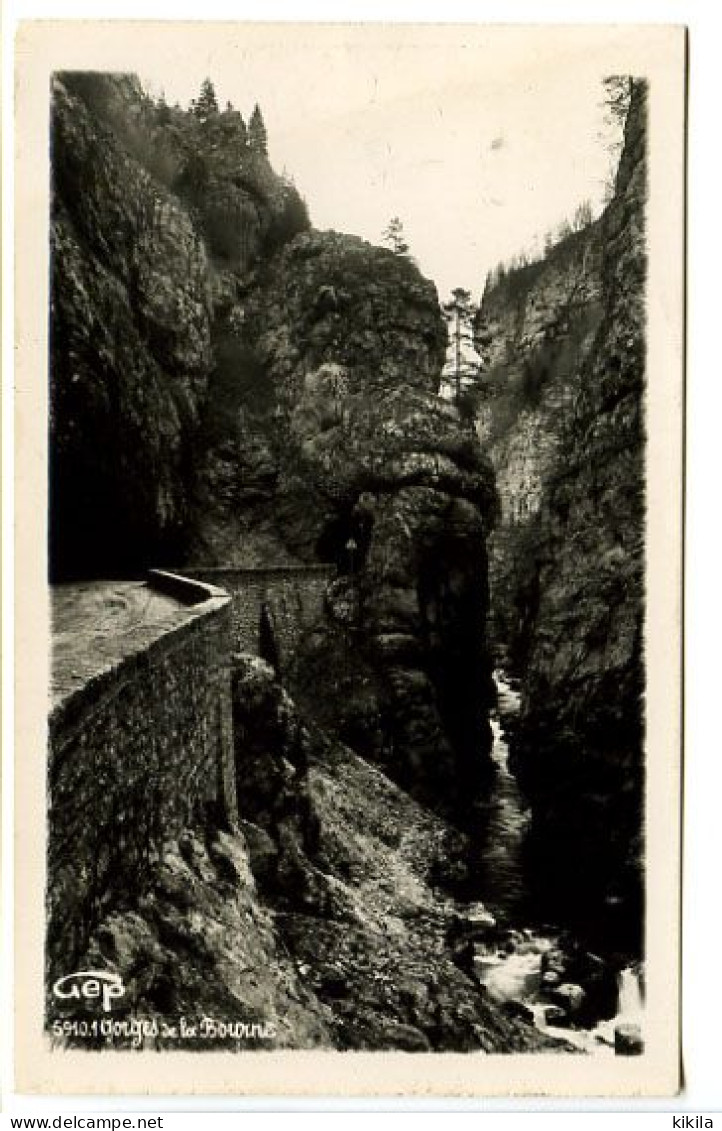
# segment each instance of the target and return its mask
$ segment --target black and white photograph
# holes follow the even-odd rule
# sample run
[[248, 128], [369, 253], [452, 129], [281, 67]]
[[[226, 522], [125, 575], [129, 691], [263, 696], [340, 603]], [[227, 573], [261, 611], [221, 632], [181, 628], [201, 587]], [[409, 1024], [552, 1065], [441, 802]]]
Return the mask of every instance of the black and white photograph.
[[388, 1060], [390, 1091], [432, 1088], [436, 1065], [454, 1065], [446, 1090], [483, 1094], [675, 1091], [678, 1084], [679, 626], [684, 29], [231, 24], [194, 31], [122, 23], [110, 36], [99, 25], [52, 40], [52, 26], [27, 29], [28, 60], [42, 56], [44, 83], [28, 79], [27, 114], [45, 123], [43, 164], [27, 170], [34, 238], [47, 257], [33, 277], [36, 365], [17, 395], [41, 441], [32, 456], [44, 494], [26, 512], [42, 535], [40, 616], [47, 634], [29, 669], [37, 741], [20, 751], [33, 821], [25, 858], [35, 860], [35, 969], [32, 1047], [42, 1050], [45, 1078], [80, 1072], [88, 1089], [144, 1071], [145, 1088], [250, 1091], [301, 1052], [324, 1054], [307, 1090], [355, 1086], [367, 1092]]

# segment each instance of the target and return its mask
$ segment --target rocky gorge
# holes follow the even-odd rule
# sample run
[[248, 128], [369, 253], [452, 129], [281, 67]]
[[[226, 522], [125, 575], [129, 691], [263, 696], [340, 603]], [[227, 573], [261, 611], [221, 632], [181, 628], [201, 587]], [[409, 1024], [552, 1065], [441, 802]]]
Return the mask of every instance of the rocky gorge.
[[[50, 579], [139, 576], [151, 566], [331, 566], [322, 616], [305, 630], [280, 679], [268, 645], [229, 656], [238, 822], [229, 824], [210, 811], [166, 846], [141, 890], [117, 894], [76, 960], [119, 972], [127, 989], [122, 1015], [158, 1022], [147, 1042], [162, 1047], [162, 1019], [178, 1015], [225, 1019], [221, 1047], [249, 1047], [232, 1026], [255, 1023], [254, 1047], [567, 1052], [581, 1047], [569, 1036], [617, 1015], [619, 973], [641, 957], [641, 721], [644, 90], [634, 90], [614, 197], [603, 216], [518, 279], [484, 293], [475, 328], [487, 375], [475, 420], [438, 394], [448, 339], [435, 287], [406, 256], [342, 233], [315, 231], [295, 186], [272, 169], [259, 116], [219, 109], [209, 92], [188, 112], [153, 100], [127, 76], [58, 75], [53, 89]], [[524, 851], [533, 855], [528, 901], [513, 909], [494, 896], [490, 873], [514, 860], [528, 882]], [[500, 993], [488, 970], [531, 951], [534, 984]], [[492, 809], [512, 799], [520, 833], [512, 848], [494, 829]], [[502, 666], [522, 686], [519, 710], [504, 710]], [[605, 950], [591, 925], [611, 914], [618, 919]], [[506, 793], [498, 752], [508, 737], [513, 783]], [[546, 978], [543, 1018], [528, 1005]], [[585, 883], [567, 873], [571, 849]]]
[[[537, 277], [506, 280], [507, 291], [517, 286], [513, 337], [497, 312], [504, 295], [484, 295], [476, 330], [485, 347], [522, 371], [516, 394], [521, 410], [507, 427], [509, 392], [489, 399], [481, 431], [499, 429], [490, 446], [503, 499], [503, 515], [492, 552], [500, 597], [497, 632], [509, 651], [506, 658], [521, 680], [521, 705], [512, 740], [512, 763], [531, 804], [532, 826], [528, 845], [547, 915], [573, 906], [578, 925], [597, 939], [638, 950], [642, 944], [643, 651], [645, 307], [646, 87], [642, 81], [632, 83], [625, 138], [612, 199], [598, 222], [561, 243], [542, 263], [519, 273]], [[534, 375], [537, 386], [530, 399], [528, 385]]]

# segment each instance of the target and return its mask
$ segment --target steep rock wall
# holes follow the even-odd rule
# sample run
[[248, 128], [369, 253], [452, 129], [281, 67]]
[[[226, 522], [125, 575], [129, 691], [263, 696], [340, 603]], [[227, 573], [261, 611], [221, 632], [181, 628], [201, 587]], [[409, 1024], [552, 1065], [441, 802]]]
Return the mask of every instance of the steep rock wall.
[[525, 641], [539, 536], [539, 518], [547, 487], [563, 446], [566, 426], [579, 392], [581, 370], [601, 319], [601, 226], [598, 221], [559, 242], [538, 262], [510, 271], [485, 290], [475, 321], [475, 341], [485, 367], [476, 419], [476, 429], [494, 467], [501, 512], [489, 545], [493, 617], [492, 633], [498, 654], [511, 671], [518, 667]]
[[532, 854], [550, 899], [592, 919], [601, 936], [640, 946], [643, 763], [644, 463], [645, 310], [646, 86], [639, 80], [634, 85], [614, 196], [603, 217], [602, 320], [584, 367], [566, 432], [565, 444], [548, 485], [541, 516], [538, 565], [526, 653], [520, 723], [515, 745], [517, 767], [533, 805]]
[[276, 428], [282, 452], [276, 498], [286, 541], [298, 555], [319, 557], [335, 565], [341, 578], [329, 597], [330, 626], [316, 634], [299, 660], [295, 691], [303, 698], [304, 686], [314, 700], [317, 679], [323, 671], [328, 685], [327, 704], [313, 704], [329, 725], [409, 788], [439, 802], [478, 791], [489, 745], [487, 720], [489, 674], [484, 629], [487, 608], [485, 539], [493, 523], [496, 501], [491, 470], [472, 431], [461, 423], [457, 410], [436, 396], [446, 336], [434, 289], [408, 260], [350, 237], [331, 232], [300, 235], [278, 257], [250, 312], [250, 333], [274, 390]]
[[204, 247], [183, 208], [121, 147], [112, 132], [57, 80], [53, 92], [53, 175], [50, 391], [51, 568], [56, 576], [106, 574], [167, 560], [176, 553], [187, 516], [189, 451], [211, 365], [207, 261]]
[[[142, 574], [148, 566], [184, 561], [197, 509], [197, 451], [224, 406], [220, 394], [229, 374], [243, 385], [243, 350], [230, 349], [229, 311], [236, 306], [239, 292], [252, 285], [256, 267], [309, 222], [297, 192], [273, 171], [265, 155], [249, 150], [239, 114], [226, 111], [203, 123], [191, 113], [153, 104], [132, 76], [67, 73], [55, 77], [52, 95], [52, 148], [50, 421], [51, 493], [50, 564], [54, 577]], [[266, 482], [263, 447], [250, 422], [240, 427], [249, 454], [245, 467], [249, 499], [254, 481]]]

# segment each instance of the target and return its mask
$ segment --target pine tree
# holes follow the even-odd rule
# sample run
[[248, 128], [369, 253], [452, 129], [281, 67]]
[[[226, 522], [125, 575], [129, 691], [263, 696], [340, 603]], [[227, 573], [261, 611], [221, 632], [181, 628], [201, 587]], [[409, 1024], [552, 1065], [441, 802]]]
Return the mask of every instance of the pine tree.
[[268, 153], [267, 140], [267, 132], [261, 111], [257, 103], [256, 104], [249, 119], [248, 132], [249, 145], [252, 151], [265, 155]]
[[580, 231], [587, 227], [592, 223], [593, 217], [591, 202], [587, 199], [580, 204], [575, 211], [572, 224], [573, 231]]
[[603, 79], [604, 97], [604, 103], [609, 117], [623, 129], [628, 113], [634, 81], [630, 75], [612, 75]]
[[557, 231], [557, 242], [560, 243], [567, 239], [572, 233], [572, 228], [569, 221], [566, 217], [559, 225]]
[[166, 101], [164, 93], [161, 93], [160, 97], [156, 105], [156, 116], [159, 125], [167, 125], [171, 120], [171, 111]]
[[219, 110], [214, 87], [209, 77], [202, 82], [200, 93], [198, 99], [192, 103], [192, 108], [193, 112], [200, 121], [205, 123], [211, 117], [218, 114]]
[[603, 140], [610, 159], [610, 163], [604, 187], [604, 204], [608, 203], [613, 195], [617, 168], [623, 145], [625, 125], [633, 89], [638, 81], [627, 75], [609, 75], [602, 82], [604, 94], [602, 103], [605, 113], [604, 120], [606, 128], [606, 135]]
[[442, 311], [451, 328], [451, 342], [453, 353], [446, 373], [454, 380], [456, 400], [459, 401], [462, 393], [462, 382], [464, 378], [474, 377], [479, 371], [478, 363], [469, 361], [468, 347], [473, 345], [473, 337], [472, 326], [475, 309], [470, 292], [462, 288], [454, 288], [451, 299], [442, 306]]
[[396, 255], [406, 255], [409, 251], [409, 246], [406, 241], [402, 223], [398, 216], [394, 216], [390, 221], [382, 236], [383, 242], [387, 244]]

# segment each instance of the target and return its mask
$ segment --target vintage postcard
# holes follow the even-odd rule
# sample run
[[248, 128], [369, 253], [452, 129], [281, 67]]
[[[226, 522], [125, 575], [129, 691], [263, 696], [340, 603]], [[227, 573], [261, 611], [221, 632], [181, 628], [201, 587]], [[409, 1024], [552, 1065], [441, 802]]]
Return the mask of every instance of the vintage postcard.
[[16, 967], [17, 1088], [28, 1092], [280, 1095], [671, 1095], [679, 1088], [679, 947], [685, 36], [683, 27], [140, 23], [26, 22], [17, 37], [16, 448], [17, 452]]

